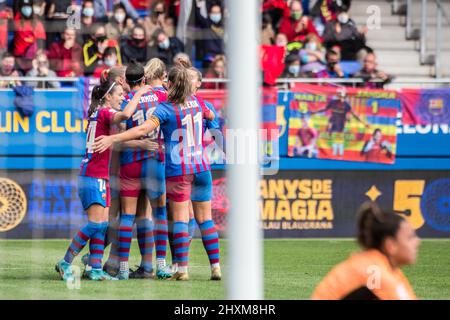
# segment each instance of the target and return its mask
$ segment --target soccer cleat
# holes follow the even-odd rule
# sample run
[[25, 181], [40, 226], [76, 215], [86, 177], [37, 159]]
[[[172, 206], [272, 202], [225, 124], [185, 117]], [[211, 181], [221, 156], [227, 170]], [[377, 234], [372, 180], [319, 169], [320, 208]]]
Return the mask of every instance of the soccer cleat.
[[211, 276], [210, 280], [220, 281], [222, 276], [221, 274], [221, 270], [219, 265], [218, 267], [213, 267], [211, 270]]
[[139, 267], [135, 270], [130, 272], [129, 277], [131, 279], [155, 279], [155, 275], [153, 270], [150, 272], [146, 271], [143, 267]]
[[86, 267], [88, 265], [89, 261], [89, 257], [90, 257], [89, 253], [86, 253], [86, 254], [82, 256], [81, 260], [82, 264]]
[[117, 278], [113, 277], [112, 277], [101, 269], [93, 269], [89, 271], [88, 270], [87, 275], [88, 279], [95, 281], [103, 281], [118, 280]]
[[170, 278], [167, 278], [167, 280], [172, 281], [188, 281], [189, 279], [188, 273], [175, 272], [177, 273], [173, 274]]
[[65, 261], [64, 260], [60, 260], [55, 266], [55, 269], [59, 274], [60, 275], [62, 280], [67, 281], [73, 281], [74, 279], [74, 277], [71, 269], [71, 265]]
[[109, 274], [109, 275], [113, 277], [117, 277], [117, 276], [119, 272], [119, 264], [117, 264], [111, 263], [107, 261], [104, 265], [103, 267], [103, 271], [104, 271]]
[[120, 280], [128, 280], [130, 275], [130, 271], [128, 270], [124, 271], [119, 271], [117, 275], [117, 279]]
[[173, 273], [171, 271], [169, 267], [164, 267], [166, 268], [157, 268], [156, 275], [157, 278], [160, 279], [167, 279], [171, 277], [172, 277]]

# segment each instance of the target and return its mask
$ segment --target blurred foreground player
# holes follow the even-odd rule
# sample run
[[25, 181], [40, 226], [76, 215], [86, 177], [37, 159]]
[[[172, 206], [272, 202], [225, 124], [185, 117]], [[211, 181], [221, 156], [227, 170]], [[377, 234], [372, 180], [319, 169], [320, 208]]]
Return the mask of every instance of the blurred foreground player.
[[363, 251], [354, 254], [346, 260], [335, 267], [331, 271], [322, 281], [314, 291], [311, 299], [330, 300], [413, 300], [417, 299], [409, 282], [400, 269], [403, 266], [415, 263], [420, 241], [415, 232], [408, 221], [394, 212], [380, 210], [376, 204], [367, 202], [360, 208], [358, 220], [358, 234], [357, 239]]

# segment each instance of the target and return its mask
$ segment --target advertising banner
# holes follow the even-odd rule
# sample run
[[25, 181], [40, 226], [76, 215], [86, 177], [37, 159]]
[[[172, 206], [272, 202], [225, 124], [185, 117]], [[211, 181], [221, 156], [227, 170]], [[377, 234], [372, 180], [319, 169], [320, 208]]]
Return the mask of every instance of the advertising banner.
[[[261, 200], [259, 204], [261, 212], [261, 224], [266, 238], [354, 237], [356, 230], [356, 211], [363, 202], [369, 200], [375, 201], [383, 208], [391, 208], [397, 213], [408, 219], [421, 237], [446, 238], [450, 237], [450, 171], [296, 171], [286, 170], [272, 176], [267, 176], [260, 181]], [[78, 197], [77, 184], [77, 171], [53, 171], [0, 171], [0, 238], [69, 238], [87, 219]], [[227, 197], [225, 171], [219, 170], [213, 172], [213, 193], [212, 208], [213, 218], [219, 231], [226, 237], [228, 214], [232, 204]]]

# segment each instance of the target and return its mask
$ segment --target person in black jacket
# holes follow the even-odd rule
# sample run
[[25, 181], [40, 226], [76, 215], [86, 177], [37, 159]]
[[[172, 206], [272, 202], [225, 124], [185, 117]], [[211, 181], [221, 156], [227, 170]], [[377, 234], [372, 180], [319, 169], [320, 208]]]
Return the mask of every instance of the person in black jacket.
[[146, 41], [146, 37], [144, 28], [140, 25], [136, 25], [131, 32], [131, 37], [126, 39], [122, 41], [121, 45], [122, 61], [125, 65], [134, 60], [141, 63], [145, 63], [152, 57], [150, 54], [150, 49]]
[[197, 5], [194, 5], [195, 19], [195, 27], [202, 29], [196, 42], [197, 56], [202, 58], [203, 62], [203, 67], [207, 68], [216, 55], [224, 54], [224, 19], [223, 10], [219, 2], [213, 2], [209, 8], [207, 17], [202, 16], [199, 6], [206, 0], [196, 0]]
[[170, 37], [161, 29], [157, 29], [154, 33], [152, 37], [152, 45], [150, 48], [150, 54], [151, 58], [158, 58], [164, 62], [168, 68], [173, 65], [174, 57], [179, 53], [184, 52], [184, 46], [182, 42], [178, 38], [174, 37]]

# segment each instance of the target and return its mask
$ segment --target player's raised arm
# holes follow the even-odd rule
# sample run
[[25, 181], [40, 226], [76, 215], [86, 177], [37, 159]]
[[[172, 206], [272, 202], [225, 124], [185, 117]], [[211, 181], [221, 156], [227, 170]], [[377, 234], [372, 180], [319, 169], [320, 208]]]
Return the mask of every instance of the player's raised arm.
[[133, 115], [139, 102], [142, 95], [151, 90], [151, 86], [146, 85], [139, 89], [136, 93], [133, 98], [126, 106], [123, 111], [119, 112], [118, 112], [114, 115], [113, 122], [114, 123], [116, 124], [128, 119]]
[[153, 116], [150, 119], [146, 120], [143, 124], [139, 126], [118, 134], [107, 136], [100, 136], [96, 138], [93, 147], [94, 151], [102, 153], [108, 149], [114, 144], [132, 140], [137, 139], [144, 136], [148, 134], [159, 126], [159, 119]]

